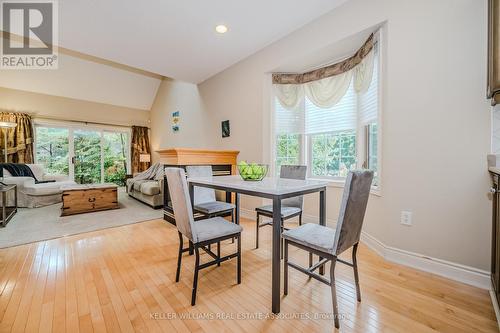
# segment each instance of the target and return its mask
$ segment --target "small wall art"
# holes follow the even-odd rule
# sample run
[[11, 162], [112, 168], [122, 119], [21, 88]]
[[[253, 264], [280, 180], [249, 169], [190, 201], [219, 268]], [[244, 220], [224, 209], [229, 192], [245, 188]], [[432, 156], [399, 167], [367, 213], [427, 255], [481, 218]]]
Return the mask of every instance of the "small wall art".
[[179, 130], [180, 116], [179, 111], [177, 111], [172, 113], [172, 118], [171, 123], [173, 132], [178, 132]]
[[222, 136], [223, 138], [231, 136], [230, 135], [230, 125], [229, 120], [226, 120], [221, 122]]

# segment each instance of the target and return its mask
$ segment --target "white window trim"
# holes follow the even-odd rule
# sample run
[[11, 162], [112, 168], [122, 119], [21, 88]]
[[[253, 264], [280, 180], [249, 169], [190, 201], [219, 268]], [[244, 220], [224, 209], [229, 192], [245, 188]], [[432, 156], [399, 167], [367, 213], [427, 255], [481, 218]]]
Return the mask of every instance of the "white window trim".
[[[382, 138], [383, 126], [383, 113], [385, 101], [385, 51], [386, 53], [384, 37], [385, 29], [383, 26], [376, 34], [375, 37], [378, 44], [378, 76], [378, 104], [377, 127], [377, 145], [378, 175], [378, 185], [371, 188], [370, 194], [383, 197], [383, 162], [382, 148], [383, 144]], [[270, 93], [271, 99], [269, 117], [270, 125], [269, 130], [271, 146], [270, 153], [270, 174], [274, 176], [277, 174], [276, 165], [276, 135], [274, 127], [275, 123], [274, 100], [276, 97], [274, 93]], [[345, 185], [345, 179], [338, 179], [315, 177], [310, 177], [310, 169], [308, 165], [308, 179], [314, 180], [327, 181], [327, 187], [336, 188], [343, 188]], [[308, 146], [307, 135], [302, 135], [302, 145], [301, 147], [302, 153], [300, 157], [301, 164], [305, 164], [309, 159], [310, 152]], [[356, 145], [356, 156], [358, 156], [358, 145]], [[270, 88], [272, 92], [272, 84]]]

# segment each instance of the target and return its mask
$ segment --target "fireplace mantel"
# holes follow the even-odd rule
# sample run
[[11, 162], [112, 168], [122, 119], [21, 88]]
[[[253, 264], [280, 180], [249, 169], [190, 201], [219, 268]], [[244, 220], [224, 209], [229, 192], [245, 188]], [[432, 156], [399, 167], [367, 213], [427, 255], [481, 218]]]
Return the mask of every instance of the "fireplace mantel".
[[233, 166], [237, 165], [237, 157], [240, 151], [232, 150], [211, 150], [205, 149], [183, 148], [170, 148], [166, 149], [161, 149], [156, 151], [160, 156], [160, 162], [166, 165], [225, 165], [229, 164]]
[[[160, 162], [166, 167], [176, 167], [185, 168], [191, 165], [208, 165], [212, 166], [212, 172], [213, 176], [224, 176], [236, 174], [237, 157], [240, 151], [228, 150], [212, 150], [204, 149], [182, 148], [170, 148], [168, 149], [161, 149], [156, 151], [160, 156]], [[169, 196], [168, 183], [165, 177], [164, 184], [164, 219], [170, 223], [175, 224], [175, 220]], [[226, 193], [226, 201], [231, 202], [231, 193]], [[195, 213], [195, 219], [203, 218], [203, 214]]]

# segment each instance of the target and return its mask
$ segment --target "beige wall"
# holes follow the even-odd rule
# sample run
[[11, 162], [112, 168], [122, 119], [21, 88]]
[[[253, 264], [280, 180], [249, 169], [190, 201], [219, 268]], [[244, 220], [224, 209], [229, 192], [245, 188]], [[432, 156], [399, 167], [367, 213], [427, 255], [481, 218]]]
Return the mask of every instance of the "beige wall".
[[[412, 1], [390, 0], [351, 0], [337, 9], [201, 84], [200, 91], [206, 111], [210, 114], [210, 137], [215, 147], [241, 149], [240, 158], [259, 161], [269, 161], [269, 90], [267, 73], [296, 57], [319, 50], [371, 26], [386, 22], [382, 47], [383, 65], [382, 182], [382, 196], [371, 196], [364, 230], [389, 246], [487, 270], [490, 262], [490, 202], [486, 195], [489, 184], [486, 161], [486, 156], [490, 148], [490, 109], [485, 97], [487, 39], [486, 34], [486, 1], [468, 0], [432, 0]], [[331, 187], [328, 191], [328, 218], [336, 220], [342, 189]], [[231, 120], [231, 137], [223, 141], [220, 137], [218, 124], [225, 119]], [[413, 214], [413, 226], [407, 227], [400, 224], [400, 210], [411, 210]], [[307, 198], [305, 213], [317, 215], [317, 198]], [[258, 201], [246, 200], [243, 205], [251, 209]]]
[[[160, 85], [159, 89], [151, 110], [151, 148], [153, 152], [153, 161], [158, 161], [159, 157], [154, 151], [163, 148], [183, 147], [200, 148], [212, 148], [207, 136], [208, 135], [207, 126], [210, 122], [209, 116], [204, 111], [203, 105], [198, 90], [198, 86], [195, 84], [169, 79], [164, 79]], [[178, 132], [173, 132], [171, 126], [172, 113], [176, 111], [180, 111], [180, 128]]]
[[98, 122], [130, 126], [130, 125], [149, 126], [149, 111], [129, 108], [68, 98], [10, 89], [0, 87], [0, 109], [12, 111], [33, 113], [35, 117], [51, 117], [64, 120], [74, 120], [81, 121]]

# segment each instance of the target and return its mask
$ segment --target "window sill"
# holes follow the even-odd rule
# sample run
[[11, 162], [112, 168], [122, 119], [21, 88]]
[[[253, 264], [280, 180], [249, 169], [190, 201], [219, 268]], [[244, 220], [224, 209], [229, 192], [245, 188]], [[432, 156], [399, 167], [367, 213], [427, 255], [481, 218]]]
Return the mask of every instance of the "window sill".
[[[345, 182], [344, 180], [331, 180], [319, 178], [307, 178], [310, 179], [320, 181], [326, 181], [328, 182], [327, 187], [340, 188], [344, 188]], [[370, 194], [380, 197], [382, 197], [381, 189], [380, 186], [376, 186], [378, 187], [372, 187], [370, 191]]]

